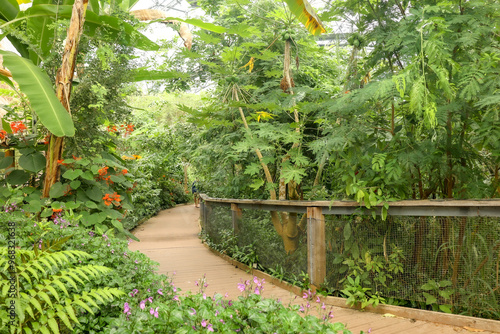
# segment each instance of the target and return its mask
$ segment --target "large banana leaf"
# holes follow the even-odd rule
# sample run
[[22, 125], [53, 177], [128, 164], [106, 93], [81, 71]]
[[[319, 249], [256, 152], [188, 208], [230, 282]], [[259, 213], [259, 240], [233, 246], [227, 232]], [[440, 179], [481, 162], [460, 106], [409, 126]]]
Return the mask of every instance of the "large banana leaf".
[[[18, 15], [19, 11], [19, 6], [17, 0], [0, 0], [0, 23], [6, 22], [12, 20]], [[12, 44], [18, 51], [23, 57], [28, 57], [29, 55], [28, 47], [17, 38], [4, 32], [3, 34], [0, 34], [0, 41], [6, 36]]]
[[[43, 58], [50, 53], [53, 45], [54, 37], [54, 31], [56, 16], [44, 16], [40, 17], [31, 17], [27, 19], [27, 30], [35, 33], [33, 34], [28, 34], [31, 45], [35, 47], [30, 48], [29, 54], [31, 59], [35, 65], [39, 65]], [[52, 0], [34, 0], [33, 5], [35, 8], [39, 5], [47, 5], [52, 4]], [[36, 52], [42, 51], [40, 55]]]
[[302, 23], [303, 23], [310, 33], [314, 35], [318, 35], [326, 32], [326, 31], [312, 6], [311, 6], [307, 0], [283, 0], [287, 4], [290, 10], [298, 19]]
[[11, 20], [15, 18], [19, 11], [19, 7], [16, 1], [17, 0], [0, 0], [0, 19], [6, 21], [7, 21]]
[[[100, 15], [87, 10], [85, 22], [85, 34], [91, 37], [95, 36], [97, 30], [101, 30], [105, 33], [99, 35], [100, 38], [105, 38], [108, 40], [113, 41], [147, 51], [158, 50], [159, 46], [144, 35], [137, 31], [136, 28], [119, 18], [106, 15]], [[11, 24], [17, 24], [17, 22], [24, 20], [51, 18], [56, 18], [67, 19], [71, 18], [72, 9], [72, 5], [60, 5], [41, 4], [31, 7], [23, 12], [19, 12], [15, 19], [0, 25], [0, 30], [4, 26]], [[42, 38], [42, 27], [38, 27], [33, 32], [36, 40]], [[42, 52], [50, 52], [50, 42], [48, 47], [42, 47]], [[51, 40], [53, 36], [51, 38], [46, 29], [46, 33], [45, 40]], [[43, 42], [42, 45], [48, 45]]]
[[73, 122], [69, 114], [59, 101], [54, 91], [49, 78], [41, 69], [37, 67], [29, 60], [19, 56], [12, 52], [0, 50], [0, 53], [3, 57], [3, 63], [10, 71], [14, 80], [18, 83], [21, 90], [28, 98], [32, 108], [38, 116], [40, 121], [50, 132], [59, 137], [66, 136], [73, 136], [75, 132]]

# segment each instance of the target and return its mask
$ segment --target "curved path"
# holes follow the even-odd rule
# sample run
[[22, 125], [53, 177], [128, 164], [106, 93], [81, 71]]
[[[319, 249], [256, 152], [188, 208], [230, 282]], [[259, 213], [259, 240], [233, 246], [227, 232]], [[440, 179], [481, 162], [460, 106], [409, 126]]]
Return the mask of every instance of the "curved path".
[[[138, 250], [160, 264], [158, 273], [167, 274], [174, 279], [174, 284], [185, 292], [189, 291], [196, 292], [200, 289], [195, 285], [195, 281], [200, 280], [205, 274], [208, 285], [205, 291], [209, 296], [215, 293], [228, 294], [230, 298], [236, 298], [240, 293], [237, 289], [237, 284], [243, 280], [252, 279], [251, 275], [233, 266], [207, 249], [201, 242], [198, 235], [200, 231], [199, 218], [199, 210], [192, 205], [182, 205], [171, 209], [163, 211], [137, 228], [134, 233], [142, 242], [132, 242], [129, 247], [133, 251]], [[344, 308], [333, 307], [334, 317], [332, 321], [344, 323], [354, 333], [365, 332], [391, 334], [401, 333], [444, 334], [471, 333], [463, 328], [407, 319], [392, 317]], [[266, 282], [263, 296], [267, 298], [280, 298], [285, 306], [290, 303], [297, 304], [301, 302], [301, 298], [296, 296], [285, 290]]]

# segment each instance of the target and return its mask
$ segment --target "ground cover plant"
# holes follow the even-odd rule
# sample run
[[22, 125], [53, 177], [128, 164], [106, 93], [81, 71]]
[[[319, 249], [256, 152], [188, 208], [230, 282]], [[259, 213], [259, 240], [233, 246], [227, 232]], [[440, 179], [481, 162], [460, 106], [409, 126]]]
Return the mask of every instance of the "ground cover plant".
[[[16, 299], [20, 322], [11, 328], [11, 332], [17, 332], [16, 328], [24, 328], [18, 332], [79, 333], [97, 332], [112, 333], [153, 333], [164, 332], [189, 333], [199, 331], [219, 332], [236, 331], [246, 332], [315, 333], [319, 331], [327, 333], [349, 333], [342, 324], [328, 323], [332, 315], [330, 310], [318, 303], [314, 306], [323, 311], [322, 319], [310, 316], [302, 317], [297, 314], [298, 307], [290, 308], [275, 300], [261, 298], [266, 283], [256, 278], [251, 282], [242, 282], [240, 288], [242, 295], [231, 300], [221, 295], [208, 296], [203, 292], [207, 282], [202, 280], [193, 288], [194, 292], [183, 296], [175, 286], [175, 272], [169, 277], [154, 273], [158, 266], [142, 253], [128, 251], [128, 243], [134, 241], [117, 238], [112, 229], [86, 228], [65, 215], [59, 215], [52, 221], [38, 221], [31, 219], [19, 208], [10, 208], [6, 214], [2, 209], [1, 218], [16, 224], [16, 235], [19, 247], [15, 256], [19, 274], [16, 278], [21, 289]], [[7, 269], [5, 256], [2, 260], [0, 306], [1, 332], [9, 332], [8, 306], [13, 298], [7, 293], [9, 273]], [[0, 252], [7, 253], [7, 233], [2, 229], [0, 240]]]
[[[289, 313], [274, 302], [265, 302], [254, 296], [234, 302], [236, 313], [244, 315], [246, 303], [259, 306], [263, 313], [246, 314], [238, 319], [216, 318], [193, 306], [197, 303], [220, 313], [224, 300], [189, 296], [184, 300], [197, 312], [190, 317], [167, 312], [182, 298], [165, 301], [145, 308], [147, 290], [174, 293], [167, 278], [155, 276], [148, 258], [127, 252], [125, 239], [134, 238], [130, 230], [162, 209], [189, 201], [189, 183], [197, 179], [201, 190], [215, 197], [292, 200], [307, 199], [350, 199], [369, 209], [383, 203], [381, 218], [359, 217], [330, 221], [329, 267], [340, 276], [330, 276], [324, 291], [345, 295], [350, 302], [416, 304], [392, 293], [398, 291], [423, 297], [415, 306], [448, 312], [453, 302], [463, 301], [464, 307], [452, 307], [455, 312], [498, 319], [498, 242], [487, 238], [498, 234], [498, 218], [482, 222], [452, 219], [398, 223], [386, 218], [391, 201], [399, 199], [441, 199], [496, 198], [500, 197], [498, 42], [497, 20], [500, 7], [498, 0], [450, 1], [327, 1], [317, 12], [306, 3], [287, 0], [196, 1], [210, 20], [178, 19], [167, 22], [180, 31], [188, 22], [193, 28], [190, 41], [152, 41], [140, 32], [146, 16], [130, 13], [136, 1], [76, 0], [60, 2], [0, 0], [0, 30], [18, 52], [1, 51], [0, 78], [3, 110], [0, 143], [6, 154], [0, 161], [0, 204], [8, 214], [2, 222], [15, 221], [18, 227], [16, 264], [24, 270], [17, 283], [27, 292], [16, 312], [31, 330], [121, 331], [158, 329], [177, 323], [209, 331], [235, 327], [264, 331], [263, 318], [273, 324], [276, 319], [265, 310]], [[248, 264], [266, 267], [277, 275], [308, 288], [304, 251], [306, 215], [272, 212], [263, 217], [249, 214], [248, 229], [235, 238], [222, 213], [210, 243]], [[300, 331], [319, 326], [318, 320], [290, 316], [290, 325]], [[402, 267], [405, 274], [418, 276], [418, 286], [398, 286]], [[156, 96], [144, 97], [136, 81], [164, 79], [149, 85]], [[335, 21], [352, 27], [349, 33], [331, 30]], [[421, 234], [412, 240], [392, 237], [417, 230]], [[322, 47], [316, 37], [330, 26], [330, 32]], [[268, 248], [265, 252], [250, 237], [257, 235]], [[434, 265], [423, 265], [423, 257], [435, 254]], [[436, 253], [420, 251], [428, 243], [436, 247]], [[135, 50], [160, 52], [139, 57]], [[145, 319], [173, 321], [146, 325]], [[387, 289], [386, 296], [376, 293], [380, 285]], [[88, 267], [90, 255], [98, 267]], [[1, 288], [4, 306], [7, 284]], [[19, 2], [32, 4], [24, 10]]]

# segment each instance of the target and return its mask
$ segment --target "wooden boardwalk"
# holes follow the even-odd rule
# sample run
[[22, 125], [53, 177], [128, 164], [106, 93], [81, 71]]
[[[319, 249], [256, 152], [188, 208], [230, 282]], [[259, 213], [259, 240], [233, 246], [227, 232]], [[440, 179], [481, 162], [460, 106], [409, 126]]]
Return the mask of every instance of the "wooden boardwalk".
[[[189, 291], [196, 292], [200, 289], [194, 283], [205, 275], [208, 286], [205, 291], [209, 296], [215, 293], [229, 294], [229, 298], [236, 298], [240, 293], [237, 289], [237, 284], [243, 280], [252, 279], [251, 275], [233, 266], [206, 248], [201, 242], [198, 236], [200, 230], [199, 221], [199, 210], [192, 205], [182, 205], [162, 212], [137, 228], [134, 233], [142, 242], [132, 242], [129, 247], [133, 251], [140, 251], [159, 263], [159, 273], [167, 274], [174, 279], [174, 285], [185, 292]], [[389, 317], [379, 314], [364, 312], [346, 308], [333, 307], [334, 317], [331, 321], [344, 323], [354, 333], [365, 332], [390, 334], [407, 333], [443, 334], [472, 333], [464, 328], [394, 317]], [[303, 299], [267, 282], [262, 296], [269, 298], [280, 298], [285, 305], [292, 304], [300, 304]], [[477, 331], [483, 333], [493, 333], [485, 331]]]

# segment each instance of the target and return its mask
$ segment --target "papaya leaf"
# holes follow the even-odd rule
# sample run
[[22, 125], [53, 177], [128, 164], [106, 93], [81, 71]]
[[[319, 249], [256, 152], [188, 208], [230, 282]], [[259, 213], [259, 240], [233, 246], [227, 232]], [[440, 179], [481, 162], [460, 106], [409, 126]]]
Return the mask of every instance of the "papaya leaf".
[[29, 99], [32, 107], [38, 116], [41, 123], [52, 133], [57, 136], [74, 136], [75, 131], [71, 117], [58, 99], [52, 87], [49, 77], [41, 69], [37, 67], [29, 60], [21, 57], [12, 52], [0, 50], [0, 55], [2, 55], [4, 64], [11, 72], [14, 80], [18, 83], [22, 91]]

